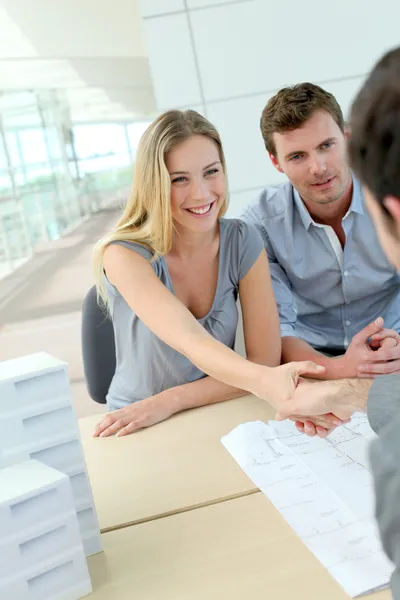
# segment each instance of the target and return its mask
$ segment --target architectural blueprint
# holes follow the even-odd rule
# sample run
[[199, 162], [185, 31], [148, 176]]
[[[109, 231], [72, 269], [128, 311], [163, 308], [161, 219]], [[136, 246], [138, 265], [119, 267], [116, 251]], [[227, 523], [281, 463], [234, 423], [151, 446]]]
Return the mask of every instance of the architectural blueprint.
[[350, 596], [355, 597], [388, 586], [393, 568], [382, 550], [374, 518], [374, 502], [373, 483], [368, 464], [368, 445], [375, 435], [369, 425], [365, 414], [356, 414], [350, 423], [340, 427], [326, 439], [314, 438], [299, 433], [291, 421], [263, 423], [259, 421], [241, 424], [221, 440], [224, 446], [250, 478], [275, 506], [302, 540]]

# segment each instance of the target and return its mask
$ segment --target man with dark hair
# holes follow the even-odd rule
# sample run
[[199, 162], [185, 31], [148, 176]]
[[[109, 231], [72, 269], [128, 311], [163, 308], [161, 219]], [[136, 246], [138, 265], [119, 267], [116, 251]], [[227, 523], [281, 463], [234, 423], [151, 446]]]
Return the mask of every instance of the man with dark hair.
[[[270, 159], [277, 170], [287, 175], [289, 183], [264, 189], [256, 203], [248, 207], [242, 218], [258, 226], [262, 234], [269, 259], [275, 294], [280, 314], [283, 362], [312, 360], [326, 367], [322, 377], [329, 380], [370, 376], [386, 373], [400, 372], [400, 280], [393, 265], [387, 259], [378, 240], [371, 218], [365, 208], [362, 188], [349, 168], [347, 154], [347, 133], [341, 109], [334, 96], [317, 85], [302, 83], [279, 91], [266, 105], [261, 118], [261, 130]], [[378, 360], [376, 349], [382, 346], [393, 349], [391, 361]], [[379, 317], [384, 317], [385, 330]]]
[[[351, 165], [364, 187], [365, 201], [377, 230], [380, 241], [388, 257], [400, 272], [400, 46], [386, 54], [376, 65], [354, 101], [351, 113], [351, 134], [349, 148]], [[376, 497], [376, 511], [384, 548], [396, 567], [391, 581], [394, 600], [400, 600], [400, 374], [376, 380], [369, 394], [367, 406], [371, 426], [377, 430], [380, 438], [371, 445], [371, 461], [375, 477]], [[382, 360], [391, 360], [394, 355], [393, 349], [380, 350]]]

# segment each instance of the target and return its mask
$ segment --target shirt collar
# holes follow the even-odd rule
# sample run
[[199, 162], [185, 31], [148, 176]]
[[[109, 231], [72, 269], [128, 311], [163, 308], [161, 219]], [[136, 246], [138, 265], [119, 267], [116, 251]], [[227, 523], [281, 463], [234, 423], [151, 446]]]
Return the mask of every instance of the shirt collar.
[[[348, 213], [353, 212], [364, 215], [364, 210], [363, 195], [361, 186], [358, 180], [352, 174], [353, 184], [353, 191], [352, 198], [350, 206]], [[308, 230], [311, 224], [315, 223], [304, 204], [297, 190], [293, 187], [293, 198], [301, 219], [306, 230]]]
[[313, 221], [298, 192], [294, 187], [293, 189], [293, 198], [301, 219], [306, 230], [308, 230]]
[[351, 203], [349, 211], [351, 212], [355, 212], [359, 214], [364, 215], [364, 204], [362, 188], [358, 180], [353, 176], [353, 194]]

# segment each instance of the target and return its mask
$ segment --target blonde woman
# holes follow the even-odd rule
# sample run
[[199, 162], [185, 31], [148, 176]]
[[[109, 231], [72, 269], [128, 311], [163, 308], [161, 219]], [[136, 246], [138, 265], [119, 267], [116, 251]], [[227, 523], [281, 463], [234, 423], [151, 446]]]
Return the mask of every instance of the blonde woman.
[[[258, 232], [240, 220], [222, 218], [227, 208], [227, 188], [225, 160], [219, 135], [213, 126], [196, 111], [174, 111], [163, 113], [146, 130], [139, 145], [135, 167], [133, 193], [116, 228], [96, 245], [94, 256], [98, 295], [110, 310], [115, 334], [117, 367], [107, 397], [109, 413], [96, 427], [94, 436], [124, 435], [159, 422], [182, 410], [223, 401], [242, 395], [247, 391], [267, 400], [278, 410], [281, 404], [291, 398], [300, 375], [317, 373], [321, 368], [310, 361], [279, 366], [281, 349], [278, 315], [273, 293], [266, 254]], [[241, 302], [247, 360], [233, 351], [238, 318], [236, 303], [238, 294]]]

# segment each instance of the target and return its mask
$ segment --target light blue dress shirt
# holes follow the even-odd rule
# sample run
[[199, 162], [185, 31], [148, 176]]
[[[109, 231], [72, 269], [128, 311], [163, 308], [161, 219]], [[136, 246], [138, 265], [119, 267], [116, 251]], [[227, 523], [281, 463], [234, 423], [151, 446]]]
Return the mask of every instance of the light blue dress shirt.
[[314, 347], [322, 349], [343, 349], [347, 347], [354, 335], [379, 316], [385, 318], [385, 326], [400, 331], [400, 279], [393, 265], [389, 263], [378, 240], [374, 226], [365, 206], [361, 187], [358, 181], [353, 177], [353, 195], [350, 207], [342, 222], [346, 237], [344, 251], [332, 228], [314, 222], [298, 193], [289, 182], [283, 185], [264, 189], [256, 202], [248, 207], [242, 219], [257, 226], [262, 234], [269, 261], [275, 295], [279, 310], [282, 336], [295, 336], [304, 340]]

